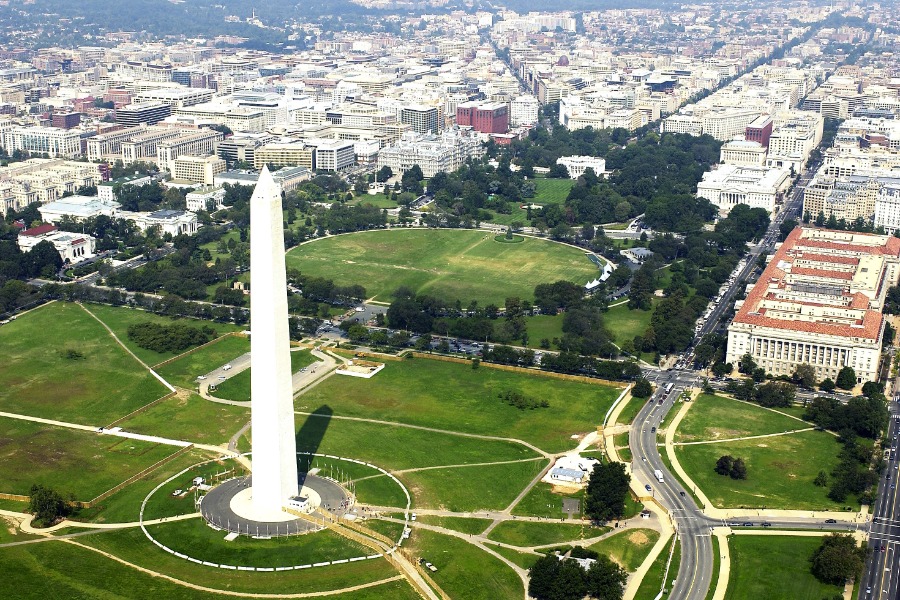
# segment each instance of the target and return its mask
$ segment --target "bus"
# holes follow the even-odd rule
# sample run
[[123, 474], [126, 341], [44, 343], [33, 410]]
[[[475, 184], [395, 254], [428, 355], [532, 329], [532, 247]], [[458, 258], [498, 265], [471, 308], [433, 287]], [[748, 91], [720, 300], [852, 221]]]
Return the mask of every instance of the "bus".
[[670, 394], [674, 386], [674, 384], [672, 383], [668, 383], [665, 388], [665, 394], [666, 396]]

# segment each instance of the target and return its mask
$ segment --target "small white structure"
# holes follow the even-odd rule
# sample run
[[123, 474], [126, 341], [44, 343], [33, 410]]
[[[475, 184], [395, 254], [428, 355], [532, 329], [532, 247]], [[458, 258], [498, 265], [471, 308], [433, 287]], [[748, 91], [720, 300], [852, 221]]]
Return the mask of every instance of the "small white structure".
[[46, 224], [34, 228], [21, 231], [18, 236], [17, 243], [22, 252], [29, 252], [38, 244], [43, 241], [48, 241], [56, 248], [64, 262], [76, 263], [95, 255], [96, 239], [89, 235], [59, 231], [55, 226]]
[[626, 249], [620, 251], [620, 254], [633, 261], [641, 264], [648, 259], [653, 256], [654, 253], [649, 249], [641, 247], [637, 247], [635, 248]]
[[558, 467], [554, 467], [550, 472], [550, 477], [552, 480], [556, 480], [581, 484], [587, 476], [587, 472], [576, 469], [570, 469]]
[[602, 177], [605, 171], [605, 159], [599, 157], [585, 156], [565, 156], [557, 159], [557, 163], [566, 167], [571, 179], [576, 179], [584, 174], [587, 168], [591, 168], [598, 177]]
[[355, 359], [350, 361], [334, 372], [337, 374], [369, 379], [379, 372], [385, 367], [385, 363], [376, 363], [363, 360]]
[[224, 206], [223, 202], [225, 195], [225, 191], [223, 187], [216, 188], [210, 187], [190, 192], [186, 196], [186, 206], [188, 211], [195, 212], [212, 208], [213, 211], [221, 210]]
[[598, 460], [583, 457], [577, 454], [568, 454], [558, 458], [552, 469], [545, 475], [542, 481], [553, 484], [560, 485], [571, 485], [580, 486], [585, 485], [589, 478], [594, 466], [600, 462]]
[[308, 497], [297, 495], [289, 498], [287, 502], [287, 507], [296, 511], [306, 513], [311, 512], [311, 505]]

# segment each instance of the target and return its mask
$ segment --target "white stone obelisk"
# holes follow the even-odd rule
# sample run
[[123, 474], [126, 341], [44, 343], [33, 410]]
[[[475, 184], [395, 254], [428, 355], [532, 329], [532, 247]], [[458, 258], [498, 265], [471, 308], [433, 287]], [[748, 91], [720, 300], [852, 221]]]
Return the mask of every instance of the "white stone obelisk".
[[289, 497], [298, 495], [298, 481], [292, 385], [281, 192], [267, 168], [263, 168], [250, 202], [251, 216], [251, 406], [252, 438], [252, 504], [254, 512], [260, 515], [279, 513]]

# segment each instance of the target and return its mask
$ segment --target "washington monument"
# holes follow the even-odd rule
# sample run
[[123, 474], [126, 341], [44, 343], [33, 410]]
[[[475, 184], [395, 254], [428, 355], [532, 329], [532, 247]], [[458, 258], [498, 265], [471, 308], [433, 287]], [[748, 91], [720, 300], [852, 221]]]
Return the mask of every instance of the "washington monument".
[[251, 199], [251, 408], [252, 438], [252, 509], [261, 515], [280, 512], [288, 498], [298, 495], [298, 482], [288, 319], [281, 192], [267, 168], [263, 168]]

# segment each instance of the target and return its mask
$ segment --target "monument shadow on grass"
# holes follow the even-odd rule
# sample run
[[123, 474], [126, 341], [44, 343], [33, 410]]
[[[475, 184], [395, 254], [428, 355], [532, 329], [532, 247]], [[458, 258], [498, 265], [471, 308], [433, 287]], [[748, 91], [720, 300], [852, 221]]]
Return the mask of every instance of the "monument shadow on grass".
[[[327, 405], [323, 405], [307, 416], [303, 424], [296, 434], [296, 444], [297, 452], [306, 452], [313, 454], [318, 452], [334, 411]], [[315, 456], [298, 455], [297, 459], [299, 488], [302, 489], [307, 475], [312, 463], [315, 459]]]

